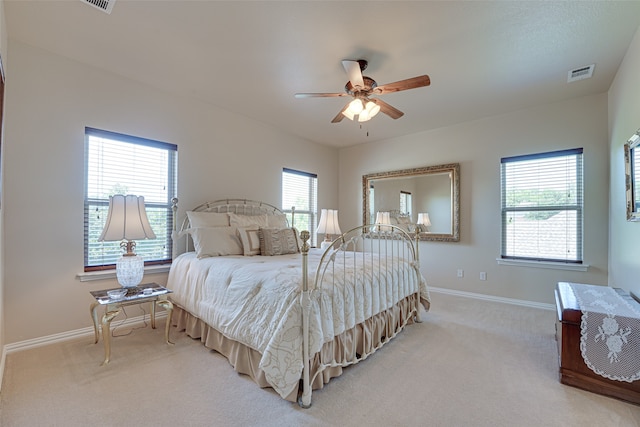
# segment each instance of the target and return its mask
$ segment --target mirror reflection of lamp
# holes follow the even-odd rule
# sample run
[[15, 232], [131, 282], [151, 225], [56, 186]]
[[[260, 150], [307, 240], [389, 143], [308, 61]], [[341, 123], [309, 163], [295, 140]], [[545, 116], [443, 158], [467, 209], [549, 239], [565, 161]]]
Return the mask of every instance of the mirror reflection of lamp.
[[325, 234], [325, 240], [321, 244], [321, 249], [324, 250], [328, 248], [332, 242], [331, 237], [333, 235], [337, 235], [341, 234], [341, 232], [338, 221], [338, 210], [326, 209], [321, 209], [321, 215], [320, 220], [317, 227], [317, 234]]
[[430, 232], [428, 228], [432, 225], [430, 219], [430, 218], [428, 213], [418, 213], [417, 225], [418, 227], [417, 231], [420, 232]]
[[379, 226], [378, 227], [378, 231], [391, 231], [392, 228], [390, 226], [391, 222], [390, 221], [390, 213], [388, 212], [377, 212], [376, 217], [375, 225]]

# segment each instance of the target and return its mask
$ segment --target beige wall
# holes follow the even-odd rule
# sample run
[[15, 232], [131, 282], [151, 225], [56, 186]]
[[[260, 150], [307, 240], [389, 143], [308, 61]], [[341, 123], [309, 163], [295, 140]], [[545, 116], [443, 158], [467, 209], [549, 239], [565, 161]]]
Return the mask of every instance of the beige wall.
[[[190, 100], [177, 97], [12, 40], [9, 47], [12, 65], [12, 79], [7, 88], [4, 201], [5, 237], [5, 293], [6, 344], [91, 326], [88, 308], [92, 299], [88, 291], [118, 285], [114, 280], [80, 282], [75, 275], [83, 270], [83, 233], [84, 127], [88, 126], [178, 144], [178, 196], [180, 200], [180, 212], [208, 200], [230, 197], [257, 199], [279, 205], [281, 200], [281, 175], [283, 166], [319, 174], [319, 206], [337, 206], [337, 150], [293, 137], [246, 118]], [[144, 278], [166, 284], [166, 274]], [[131, 311], [130, 317], [141, 314]]]
[[[340, 173], [339, 200], [341, 223], [347, 229], [360, 223], [362, 200], [362, 174], [458, 162], [461, 166], [461, 241], [456, 243], [420, 242], [421, 268], [431, 286], [542, 303], [554, 303], [553, 288], [559, 280], [607, 285], [608, 196], [607, 95], [601, 94], [543, 106], [386, 141], [343, 149], [340, 153]], [[500, 254], [500, 191], [499, 170], [501, 157], [573, 148], [583, 147], [585, 169], [584, 260], [592, 266], [585, 272], [498, 265], [496, 261]], [[487, 281], [479, 281], [479, 272], [487, 272]], [[464, 269], [464, 278], [456, 278], [457, 269]]]
[[623, 145], [640, 127], [640, 96], [638, 76], [640, 76], [640, 31], [638, 31], [632, 41], [609, 92], [609, 122], [610, 144], [609, 148], [610, 164], [610, 238], [609, 243], [610, 249], [609, 262], [610, 268], [609, 282], [610, 286], [624, 288], [640, 295], [640, 260], [638, 246], [640, 242], [640, 223], [626, 222]]

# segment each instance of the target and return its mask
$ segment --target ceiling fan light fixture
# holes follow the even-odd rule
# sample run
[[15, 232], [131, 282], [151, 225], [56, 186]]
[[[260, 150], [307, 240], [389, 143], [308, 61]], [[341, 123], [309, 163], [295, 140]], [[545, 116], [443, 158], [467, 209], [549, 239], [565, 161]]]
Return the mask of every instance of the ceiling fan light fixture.
[[369, 100], [366, 104], [365, 109], [368, 113], [368, 116], [371, 118], [378, 114], [380, 110], [380, 106], [374, 102]]
[[369, 114], [368, 110], [364, 109], [358, 116], [358, 121], [361, 122], [365, 122], [370, 120], [372, 116]]
[[359, 114], [363, 111], [364, 107], [362, 101], [358, 98], [357, 98], [352, 101], [349, 104], [348, 111], [349, 109], [351, 113], [355, 114]]
[[355, 115], [351, 112], [349, 108], [347, 108], [342, 111], [342, 115], [343, 115], [347, 118], [351, 120], [353, 120]]

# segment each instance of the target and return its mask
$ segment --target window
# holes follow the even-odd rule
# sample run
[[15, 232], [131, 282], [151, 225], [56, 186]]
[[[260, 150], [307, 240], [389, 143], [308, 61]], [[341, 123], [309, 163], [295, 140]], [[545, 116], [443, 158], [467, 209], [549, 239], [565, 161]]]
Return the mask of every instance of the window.
[[[284, 167], [282, 177], [282, 211], [286, 213], [290, 223], [296, 227], [299, 231], [308, 230], [311, 235], [311, 240], [310, 244], [314, 246], [316, 242], [317, 208], [317, 175], [285, 168]], [[292, 207], [295, 207], [295, 223], [292, 223], [291, 218]]]
[[410, 192], [402, 191], [400, 193], [400, 212], [403, 214], [408, 214], [410, 218], [411, 217], [412, 195]]
[[583, 148], [507, 158], [501, 159], [502, 240], [501, 255], [503, 259], [515, 259], [572, 263], [582, 263], [583, 193]]
[[176, 197], [176, 186], [177, 146], [171, 144], [85, 127], [85, 186], [84, 209], [84, 258], [85, 271], [115, 268], [115, 263], [122, 253], [119, 242], [98, 242], [108, 212], [109, 196], [116, 194], [131, 194], [145, 197], [146, 213], [157, 239], [137, 241], [136, 252], [145, 259], [145, 264], [158, 264], [170, 262], [172, 258], [172, 245], [171, 236], [173, 221], [172, 198]]

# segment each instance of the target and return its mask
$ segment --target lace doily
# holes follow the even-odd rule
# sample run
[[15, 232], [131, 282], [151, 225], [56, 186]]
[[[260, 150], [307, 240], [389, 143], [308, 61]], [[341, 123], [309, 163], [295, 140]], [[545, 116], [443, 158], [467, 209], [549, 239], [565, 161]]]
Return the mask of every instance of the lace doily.
[[580, 347], [582, 356], [587, 366], [598, 375], [617, 381], [633, 382], [640, 379], [640, 318], [640, 312], [619, 295], [613, 288], [589, 285], [570, 284], [582, 312], [581, 323], [581, 334]]

